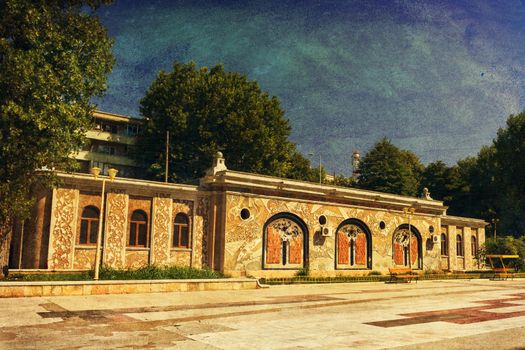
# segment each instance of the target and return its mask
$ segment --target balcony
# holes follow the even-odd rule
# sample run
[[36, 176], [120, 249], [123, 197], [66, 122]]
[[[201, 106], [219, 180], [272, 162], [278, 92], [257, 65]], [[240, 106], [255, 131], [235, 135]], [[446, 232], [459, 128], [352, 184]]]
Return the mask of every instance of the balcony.
[[100, 162], [107, 163], [115, 165], [130, 166], [137, 166], [137, 165], [134, 159], [125, 156], [111, 155], [103, 153], [94, 152], [86, 151], [81, 151], [76, 154], [73, 157], [78, 160], [82, 160]]
[[98, 130], [89, 130], [86, 134], [86, 138], [97, 140], [122, 144], [133, 145], [136, 143], [136, 137], [132, 137]]

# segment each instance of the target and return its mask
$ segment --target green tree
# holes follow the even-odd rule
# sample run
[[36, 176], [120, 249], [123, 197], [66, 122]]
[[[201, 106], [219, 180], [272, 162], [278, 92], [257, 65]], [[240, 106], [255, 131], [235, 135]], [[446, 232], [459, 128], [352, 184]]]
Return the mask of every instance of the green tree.
[[[485, 254], [493, 254], [514, 255], [518, 255], [519, 259], [514, 260], [510, 260], [510, 266], [514, 268], [519, 271], [525, 271], [525, 237], [515, 238], [511, 236], [505, 236], [507, 237], [487, 238], [484, 246], [484, 250]], [[499, 261], [497, 260], [493, 262], [499, 265]]]
[[484, 146], [480, 151], [476, 157], [471, 157], [458, 161], [457, 166], [453, 167], [454, 176], [450, 185], [452, 198], [449, 203], [451, 207], [448, 211], [454, 215], [458, 215], [476, 217], [490, 220], [498, 209], [497, 199], [498, 195], [498, 190], [495, 184], [495, 165], [494, 160], [495, 148], [492, 146]]
[[427, 165], [422, 173], [419, 191], [421, 192], [424, 188], [428, 188], [433, 198], [438, 200], [442, 200], [446, 202], [451, 200], [451, 184], [453, 181], [453, 169], [449, 167], [442, 161], [437, 161]]
[[384, 138], [374, 145], [363, 158], [360, 165], [360, 174], [358, 186], [365, 189], [411, 196], [417, 196], [420, 178], [424, 168], [417, 156], [412, 152], [400, 149], [392, 144], [390, 140]]
[[343, 175], [336, 175], [334, 179], [334, 185], [344, 187], [355, 187], [356, 183], [354, 178], [352, 177], [346, 177]]
[[298, 153], [294, 145], [288, 139], [291, 129], [278, 100], [262, 91], [256, 82], [248, 80], [244, 75], [232, 72], [226, 72], [220, 64], [209, 69], [205, 67], [197, 69], [194, 63], [185, 64], [175, 62], [171, 72], [161, 71], [141, 101], [140, 109], [143, 116], [148, 118], [146, 127], [139, 141], [139, 159], [149, 167], [151, 178], [164, 178], [165, 148], [166, 131], [170, 132], [169, 155], [169, 176], [171, 181], [186, 181], [203, 176], [205, 170], [211, 165], [213, 155], [218, 151], [223, 151], [229, 169], [300, 179], [313, 180], [315, 171], [311, 168], [308, 160]]
[[113, 62], [111, 51], [112, 41], [108, 38], [106, 30], [92, 12], [97, 6], [110, 2], [103, 0], [54, 0], [0, 0], [0, 267], [6, 268], [9, 251], [10, 229], [13, 218], [26, 218], [31, 201], [28, 190], [38, 183], [48, 186], [53, 182], [53, 175], [39, 176], [36, 170], [42, 167], [64, 169], [73, 165], [68, 155], [80, 148], [84, 133], [90, 122], [94, 106], [90, 101], [93, 96], [102, 94], [106, 87], [106, 76], [110, 72]]
[[499, 129], [494, 144], [495, 150], [493, 155], [495, 167], [494, 181], [496, 185], [495, 190], [498, 196], [497, 200], [498, 206], [497, 216], [501, 219], [499, 228], [504, 232], [525, 235], [525, 126], [525, 111], [517, 115], [510, 115], [506, 124], [506, 128]]

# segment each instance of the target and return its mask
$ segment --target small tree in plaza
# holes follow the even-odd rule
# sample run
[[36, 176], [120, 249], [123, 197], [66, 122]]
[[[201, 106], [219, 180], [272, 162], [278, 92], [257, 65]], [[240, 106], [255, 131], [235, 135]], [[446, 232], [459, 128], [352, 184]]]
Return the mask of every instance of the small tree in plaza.
[[160, 72], [141, 102], [141, 114], [148, 119], [146, 127], [139, 141], [140, 154], [137, 155], [139, 160], [147, 165], [152, 178], [165, 178], [165, 141], [169, 131], [169, 178], [173, 181], [185, 181], [201, 177], [212, 162], [213, 155], [218, 151], [222, 151], [227, 159], [227, 165], [230, 169], [269, 175], [316, 181], [317, 172], [310, 168], [310, 163], [296, 149], [295, 145], [288, 140], [291, 129], [277, 98], [261, 90], [257, 82], [248, 80], [246, 76], [233, 72], [226, 72], [220, 64], [209, 69], [205, 67], [198, 69], [194, 63], [185, 64], [175, 62], [171, 72]]
[[0, 267], [5, 271], [9, 254], [10, 229], [14, 218], [24, 219], [27, 215], [31, 202], [29, 191], [32, 186], [38, 183], [49, 187], [54, 179], [51, 173], [37, 176], [37, 169], [67, 169], [75, 162], [67, 157], [79, 148], [92, 118], [93, 105], [90, 101], [93, 96], [102, 94], [106, 87], [106, 77], [112, 67], [114, 60], [110, 50], [113, 42], [108, 38], [106, 30], [90, 10], [110, 2], [106, 0], [64, 0], [60, 1], [2, 0], [0, 4]]

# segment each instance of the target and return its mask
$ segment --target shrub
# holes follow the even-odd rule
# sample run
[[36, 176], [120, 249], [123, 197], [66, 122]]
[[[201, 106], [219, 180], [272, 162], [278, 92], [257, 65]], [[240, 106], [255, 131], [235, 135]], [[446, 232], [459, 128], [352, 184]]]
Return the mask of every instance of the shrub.
[[297, 271], [296, 276], [304, 277], [309, 276], [309, 269], [308, 267], [305, 267], [301, 268], [301, 269]]
[[377, 271], [373, 270], [375, 271], [370, 271], [368, 274], [368, 276], [378, 276], [383, 274], [379, 271]]
[[210, 279], [223, 278], [224, 276], [218, 272], [210, 269], [198, 269], [189, 267], [173, 266], [169, 266], [161, 267], [153, 265], [149, 265], [135, 269], [116, 269], [104, 267], [100, 269], [100, 280], [130, 280], [179, 279]]
[[[101, 267], [99, 277], [100, 280], [143, 280], [166, 279], [211, 279], [224, 278], [225, 276], [211, 269], [199, 269], [187, 267], [173, 266], [160, 267], [152, 265], [148, 265], [137, 269], [115, 269], [107, 267]], [[80, 273], [55, 273], [39, 274], [17, 275], [12, 275], [0, 281], [72, 281], [93, 280], [94, 270]]]
[[84, 272], [82, 273], [59, 273], [37, 274], [33, 274], [19, 275], [21, 274], [10, 275], [5, 279], [0, 279], [0, 281], [54, 281], [73, 281], [92, 280], [92, 275], [88, 272]]
[[[525, 271], [525, 237], [515, 238], [511, 236], [504, 237], [492, 238], [487, 238], [485, 245], [481, 251], [486, 254], [498, 254], [515, 255], [519, 255], [519, 259], [509, 261], [509, 266], [514, 268], [518, 271]], [[499, 261], [494, 261], [496, 267], [501, 267]]]

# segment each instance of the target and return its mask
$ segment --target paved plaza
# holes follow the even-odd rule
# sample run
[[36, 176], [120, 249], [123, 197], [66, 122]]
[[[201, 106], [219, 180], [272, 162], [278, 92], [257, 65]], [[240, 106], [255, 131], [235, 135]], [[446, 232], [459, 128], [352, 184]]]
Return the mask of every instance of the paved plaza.
[[407, 284], [366, 283], [281, 286], [254, 290], [85, 296], [69, 297], [13, 298], [0, 299], [0, 349], [104, 349], [108, 348], [181, 349], [381, 349], [525, 349], [525, 279], [504, 281], [473, 280], [469, 281], [423, 281]]

